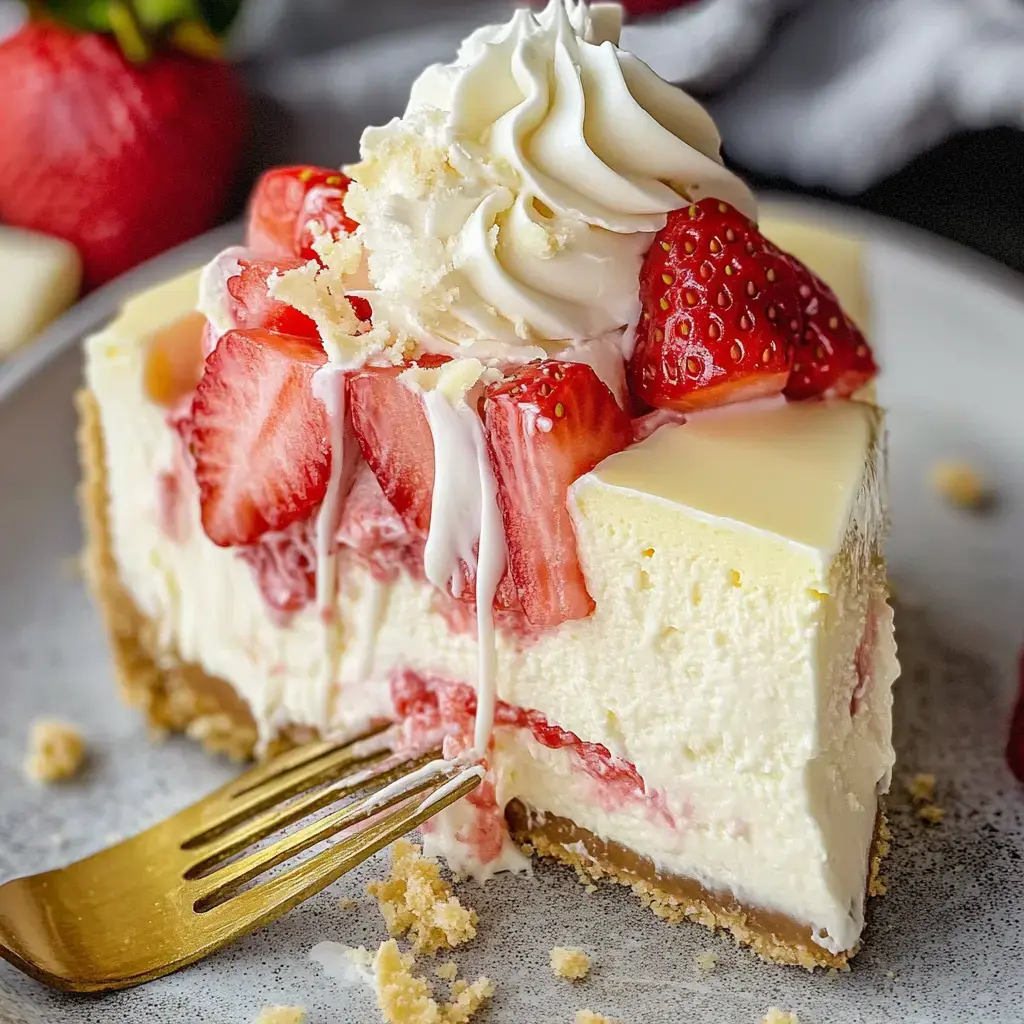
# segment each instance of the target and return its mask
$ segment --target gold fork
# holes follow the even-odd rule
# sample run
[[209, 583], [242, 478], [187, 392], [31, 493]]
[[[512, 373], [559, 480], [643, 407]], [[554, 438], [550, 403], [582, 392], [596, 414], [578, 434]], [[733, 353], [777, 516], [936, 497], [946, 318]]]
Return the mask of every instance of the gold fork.
[[[0, 886], [0, 954], [17, 968], [51, 987], [80, 992], [123, 988], [149, 981], [181, 968], [266, 925], [477, 786], [483, 773], [439, 761], [440, 751], [401, 760], [389, 747], [386, 726], [349, 741], [320, 742], [296, 748], [252, 769], [204, 799], [137, 836], [61, 869], [12, 880]], [[245, 889], [246, 884], [345, 829], [347, 835], [293, 867]], [[240, 857], [252, 845], [342, 800], [345, 805]]]

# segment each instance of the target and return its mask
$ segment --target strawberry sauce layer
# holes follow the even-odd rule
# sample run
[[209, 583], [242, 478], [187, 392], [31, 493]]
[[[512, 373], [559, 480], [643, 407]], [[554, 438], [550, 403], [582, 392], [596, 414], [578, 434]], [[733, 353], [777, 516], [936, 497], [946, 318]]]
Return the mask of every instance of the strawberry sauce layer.
[[[494, 729], [527, 731], [542, 747], [567, 752], [575, 767], [592, 779], [592, 798], [606, 813], [639, 805], [647, 816], [664, 828], [678, 827], [661, 791], [650, 790], [633, 764], [615, 756], [602, 744], [583, 741], [577, 735], [554, 724], [538, 711], [520, 708], [499, 700], [495, 707]], [[443, 737], [444, 757], [451, 759], [472, 747], [477, 700], [474, 690], [466, 684], [424, 677], [407, 670], [392, 677], [391, 694], [396, 716], [402, 722], [402, 741], [409, 749], [418, 749]], [[480, 787], [465, 799], [472, 810], [456, 837], [469, 848], [483, 866], [498, 860], [507, 839], [507, 828], [493, 777], [489, 774]], [[424, 831], [433, 829], [429, 822]]]
[[[475, 691], [466, 684], [423, 677], [409, 670], [398, 674], [391, 680], [391, 693], [396, 715], [402, 720], [404, 740], [413, 747], [440, 734], [445, 735], [444, 756], [453, 757], [472, 746], [477, 701]], [[494, 721], [495, 728], [526, 729], [538, 743], [552, 750], [567, 750], [574, 754], [580, 768], [592, 778], [614, 792], [621, 801], [639, 799], [661, 803], [660, 798], [648, 790], [643, 779], [633, 764], [615, 756], [602, 744], [583, 741], [577, 735], [552, 723], [538, 711], [525, 709], [497, 700]]]

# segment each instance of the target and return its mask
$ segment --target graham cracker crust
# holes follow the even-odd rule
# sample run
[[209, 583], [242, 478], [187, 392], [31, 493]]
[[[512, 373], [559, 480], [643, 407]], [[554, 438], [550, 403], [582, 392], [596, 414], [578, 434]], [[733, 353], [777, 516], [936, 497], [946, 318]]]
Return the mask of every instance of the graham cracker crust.
[[[249, 707], [230, 684], [185, 661], [159, 643], [157, 624], [145, 616], [122, 584], [111, 546], [104, 446], [98, 402], [88, 389], [81, 389], [75, 398], [79, 414], [78, 442], [83, 475], [79, 498], [86, 537], [83, 558], [84, 573], [107, 631], [121, 694], [128, 704], [142, 711], [152, 731], [186, 733], [211, 751], [242, 761], [257, 753], [258, 731]], [[803, 966], [844, 968], [857, 949], [833, 955], [812, 940], [809, 927], [775, 912], [742, 906], [730, 893], [711, 893], [693, 879], [659, 873], [652, 861], [617, 843], [605, 841], [569, 820], [528, 810], [517, 800], [507, 806], [505, 815], [515, 838], [539, 855], [553, 858], [573, 867], [581, 877], [609, 880], [628, 887], [657, 915], [673, 925], [687, 919], [731, 934], [737, 944], [747, 946], [767, 961]], [[878, 812], [868, 885], [868, 895], [885, 893], [879, 865], [888, 852], [890, 835], [883, 812]], [[311, 736], [286, 732], [258, 753], [267, 757]]]
[[75, 397], [79, 414], [78, 445], [83, 477], [78, 493], [85, 534], [85, 545], [82, 559], [85, 576], [107, 631], [121, 694], [130, 706], [140, 709], [154, 732], [185, 732], [209, 750], [242, 761], [252, 757], [258, 737], [255, 722], [246, 703], [226, 681], [209, 675], [196, 665], [185, 662], [159, 645], [157, 624], [142, 614], [121, 582], [110, 539], [105, 456], [99, 406], [92, 392], [82, 388]]
[[[694, 879], [660, 872], [651, 860], [616, 842], [604, 840], [568, 819], [531, 810], [515, 799], [506, 807], [505, 814], [514, 838], [540, 855], [552, 858], [572, 867], [581, 878], [611, 881], [630, 888], [653, 913], [674, 925], [689, 919], [717, 931], [729, 932], [738, 945], [747, 946], [766, 961], [812, 969], [819, 967], [845, 969], [860, 947], [834, 955], [813, 940], [810, 927], [778, 912], [743, 905], [729, 892], [711, 892]], [[886, 889], [879, 873], [882, 859], [888, 854], [891, 836], [884, 813], [878, 810], [866, 894], [881, 895]]]

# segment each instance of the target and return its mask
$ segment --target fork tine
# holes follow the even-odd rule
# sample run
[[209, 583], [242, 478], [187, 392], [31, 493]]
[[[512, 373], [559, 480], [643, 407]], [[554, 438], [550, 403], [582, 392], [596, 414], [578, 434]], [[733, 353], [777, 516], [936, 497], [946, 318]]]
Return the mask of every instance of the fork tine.
[[369, 776], [359, 772], [345, 780], [308, 794], [281, 807], [272, 807], [253, 819], [238, 823], [239, 827], [207, 837], [213, 843], [193, 841], [185, 848], [195, 850], [200, 859], [191, 864], [184, 873], [185, 879], [194, 879], [208, 873], [209, 869], [251, 845], [323, 808], [357, 794], [369, 795], [379, 791], [410, 769], [415, 769], [439, 757], [441, 752], [437, 750], [423, 754], [412, 760], [398, 762], [389, 769]]
[[379, 800], [372, 800], [373, 792], [383, 790], [392, 781], [405, 777], [424, 763], [424, 757], [396, 765], [391, 771], [374, 778], [371, 791], [363, 798], [311, 823], [270, 845], [205, 876], [198, 881], [201, 889], [195, 904], [197, 910], [228, 897], [233, 890], [318, 843], [407, 801], [412, 797], [429, 790], [437, 790], [448, 784], [460, 774], [460, 769], [453, 767], [436, 775], [416, 780]]
[[203, 806], [204, 812], [196, 823], [196, 830], [180, 845], [183, 850], [194, 849], [222, 835], [256, 815], [320, 784], [348, 776], [359, 770], [384, 760], [392, 754], [390, 747], [362, 748], [358, 741], [340, 746], [328, 743], [317, 756], [273, 773], [266, 779], [257, 783], [246, 782], [239, 795], [225, 804], [222, 798]]
[[480, 775], [469, 775], [459, 785], [448, 790], [432, 802], [413, 801], [403, 808], [378, 820], [300, 865], [243, 893], [200, 913], [200, 918], [217, 938], [210, 948], [219, 948], [235, 937], [263, 927], [330, 884], [375, 853], [415, 828], [439, 810], [472, 791], [480, 782]]
[[283, 752], [275, 757], [252, 768], [225, 786], [222, 791], [234, 798], [242, 796], [257, 787], [284, 773], [306, 765], [334, 750], [356, 745], [385, 733], [391, 728], [393, 723], [383, 722], [377, 725], [371, 726], [357, 735], [341, 739], [327, 740], [299, 745]]

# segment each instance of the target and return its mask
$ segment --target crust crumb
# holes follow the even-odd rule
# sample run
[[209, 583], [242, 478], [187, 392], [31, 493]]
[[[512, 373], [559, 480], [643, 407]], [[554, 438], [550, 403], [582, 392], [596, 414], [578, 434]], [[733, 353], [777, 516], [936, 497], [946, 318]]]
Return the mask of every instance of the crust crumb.
[[377, 899], [389, 933], [393, 936], [410, 935], [415, 953], [431, 953], [444, 948], [452, 948], [473, 939], [476, 934], [477, 914], [471, 909], [463, 907], [448, 883], [441, 878], [437, 861], [420, 856], [422, 847], [400, 839], [392, 845], [392, 872], [387, 880], [371, 882], [367, 890]]
[[781, 1010], [775, 1007], [771, 1007], [767, 1012], [763, 1019], [762, 1024], [800, 1024], [797, 1015], [793, 1012]]
[[709, 973], [716, 968], [718, 960], [718, 954], [710, 951], [705, 951], [696, 955], [695, 959], [695, 963], [698, 970], [703, 973]]
[[919, 772], [906, 782], [906, 788], [912, 799], [916, 802], [932, 802], [935, 794], [936, 778], [934, 774], [930, 773]]
[[618, 1020], [606, 1017], [591, 1010], [587, 1009], [581, 1009], [576, 1012], [575, 1019], [575, 1024], [621, 1024]]
[[932, 804], [926, 804], [917, 808], [916, 814], [919, 819], [931, 825], [937, 825], [941, 823], [945, 816], [945, 811], [942, 807]]
[[434, 975], [438, 978], [452, 983], [457, 979], [458, 970], [457, 965], [451, 961], [447, 961], [434, 968]]
[[561, 947], [555, 947], [550, 950], [550, 966], [556, 977], [574, 981], [582, 979], [590, 972], [591, 960], [588, 954], [579, 948]]
[[32, 723], [29, 733], [29, 749], [24, 764], [25, 774], [32, 780], [47, 784], [70, 779], [78, 773], [85, 759], [85, 744], [80, 730], [71, 723], [55, 718], [41, 718]]
[[389, 939], [379, 947], [373, 963], [375, 988], [378, 1007], [386, 1024], [468, 1024], [486, 1000], [494, 994], [493, 982], [482, 976], [472, 983], [461, 980], [454, 981], [450, 1002], [440, 1005], [434, 1000], [429, 982], [423, 977], [414, 973], [415, 958], [413, 954], [401, 954], [395, 939]]
[[989, 507], [993, 499], [993, 492], [978, 470], [969, 462], [959, 459], [948, 459], [936, 463], [931, 469], [931, 482], [934, 489], [953, 506], [966, 511], [980, 511]]
[[252, 1024], [306, 1024], [307, 1014], [304, 1008], [292, 1006], [266, 1006]]
[[349, 911], [355, 909], [358, 905], [358, 901], [349, 897], [344, 897], [338, 900], [338, 908], [343, 911]]
[[922, 772], [916, 774], [906, 782], [906, 788], [915, 806], [915, 813], [919, 819], [929, 824], [934, 825], [941, 823], [945, 815], [945, 810], [935, 802], [936, 779], [935, 774]]

